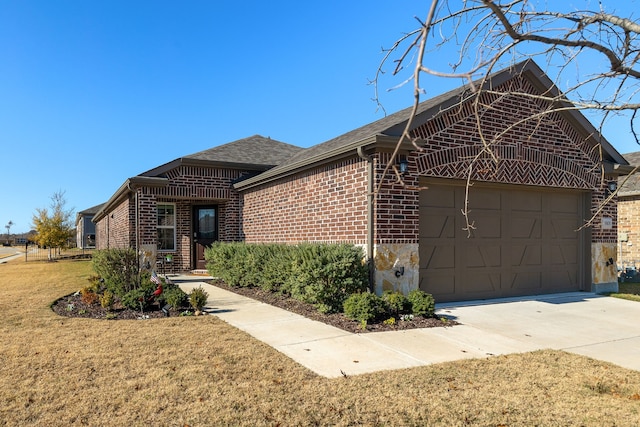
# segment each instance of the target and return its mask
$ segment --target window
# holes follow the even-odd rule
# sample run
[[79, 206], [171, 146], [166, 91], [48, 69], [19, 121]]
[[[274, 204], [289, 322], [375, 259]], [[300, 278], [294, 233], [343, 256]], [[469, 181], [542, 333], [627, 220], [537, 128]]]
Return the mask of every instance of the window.
[[175, 217], [175, 204], [157, 203], [157, 225], [158, 247], [159, 251], [174, 251], [176, 246], [175, 239], [176, 235], [175, 224], [176, 224]]

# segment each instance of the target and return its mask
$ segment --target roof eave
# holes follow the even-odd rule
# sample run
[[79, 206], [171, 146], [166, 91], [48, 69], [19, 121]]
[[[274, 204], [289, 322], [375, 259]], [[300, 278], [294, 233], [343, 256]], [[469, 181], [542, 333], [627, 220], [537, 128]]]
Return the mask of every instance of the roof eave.
[[289, 176], [301, 171], [342, 158], [351, 156], [357, 154], [358, 148], [362, 147], [368, 149], [381, 143], [392, 148], [399, 138], [395, 137], [389, 137], [382, 135], [374, 135], [363, 139], [317, 155], [289, 165], [269, 170], [261, 174], [234, 184], [235, 189], [241, 191], [279, 179]]
[[94, 216], [92, 222], [96, 223], [106, 216], [112, 209], [123, 201], [129, 194], [134, 192], [136, 188], [145, 187], [164, 187], [168, 185], [168, 179], [159, 177], [138, 176], [127, 179]]

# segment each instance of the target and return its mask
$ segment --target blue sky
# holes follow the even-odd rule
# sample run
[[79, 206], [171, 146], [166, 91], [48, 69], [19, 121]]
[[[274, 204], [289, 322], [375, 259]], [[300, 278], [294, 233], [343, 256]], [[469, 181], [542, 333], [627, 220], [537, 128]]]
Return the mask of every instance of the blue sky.
[[[255, 1], [233, 2], [209, 1], [31, 1], [7, 0], [0, 2], [0, 160], [2, 168], [1, 234], [7, 221], [13, 221], [12, 234], [29, 231], [34, 210], [48, 206], [53, 193], [64, 190], [68, 208], [78, 211], [106, 201], [126, 179], [178, 157], [256, 134], [307, 147], [383, 117], [372, 100], [374, 90], [368, 83], [382, 58], [381, 47], [389, 47], [399, 36], [415, 27], [414, 16], [425, 17], [428, 2], [402, 1]], [[411, 93], [408, 88], [380, 94], [388, 113], [411, 105]], [[621, 153], [638, 150], [624, 135], [605, 135]], [[435, 81], [427, 86], [427, 98], [459, 85], [458, 81]], [[387, 89], [400, 82], [386, 77], [382, 88]]]

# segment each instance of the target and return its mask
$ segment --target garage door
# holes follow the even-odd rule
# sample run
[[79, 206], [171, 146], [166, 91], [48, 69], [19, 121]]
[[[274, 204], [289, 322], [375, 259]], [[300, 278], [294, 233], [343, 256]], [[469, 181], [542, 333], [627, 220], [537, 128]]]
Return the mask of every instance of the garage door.
[[540, 191], [518, 186], [472, 187], [469, 193], [470, 218], [475, 227], [468, 236], [462, 211], [465, 200], [465, 186], [461, 185], [428, 184], [428, 189], [420, 193], [420, 288], [434, 295], [437, 301], [471, 300], [580, 290], [585, 280], [586, 231], [577, 232], [584, 218], [584, 193], [573, 191]]

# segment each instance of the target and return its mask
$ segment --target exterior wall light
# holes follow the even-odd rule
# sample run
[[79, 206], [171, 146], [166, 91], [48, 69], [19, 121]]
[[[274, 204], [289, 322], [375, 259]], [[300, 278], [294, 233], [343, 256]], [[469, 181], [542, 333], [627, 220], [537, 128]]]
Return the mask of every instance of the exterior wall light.
[[614, 193], [617, 189], [617, 182], [615, 181], [611, 181], [609, 182], [608, 182], [606, 191], [607, 195], [607, 196]]
[[408, 166], [409, 166], [407, 157], [405, 156], [399, 156], [398, 160], [399, 170], [400, 174], [403, 175], [408, 171]]

